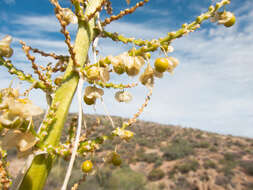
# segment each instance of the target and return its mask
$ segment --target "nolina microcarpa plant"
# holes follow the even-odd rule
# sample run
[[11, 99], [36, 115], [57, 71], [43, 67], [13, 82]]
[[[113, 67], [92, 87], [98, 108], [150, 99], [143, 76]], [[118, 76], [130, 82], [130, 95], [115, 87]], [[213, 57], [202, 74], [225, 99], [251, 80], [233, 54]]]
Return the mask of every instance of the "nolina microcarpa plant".
[[[84, 162], [80, 167], [85, 175], [71, 189], [77, 189], [81, 181], [85, 180], [85, 176], [95, 172], [94, 162], [86, 159], [88, 154], [94, 153], [104, 142], [118, 137], [123, 141], [129, 141], [135, 134], [127, 129], [135, 122], [149, 102], [155, 81], [163, 77], [166, 72], [173, 73], [179, 62], [177, 58], [168, 55], [173, 51], [172, 42], [176, 39], [184, 36], [198, 29], [204, 20], [209, 20], [230, 28], [235, 22], [234, 14], [221, 8], [230, 3], [230, 0], [222, 0], [214, 6], [210, 6], [207, 11], [199, 16], [191, 23], [182, 25], [177, 31], [169, 32], [166, 36], [151, 40], [137, 39], [106, 31], [104, 27], [112, 22], [132, 13], [137, 9], [146, 4], [148, 0], [141, 1], [132, 7], [121, 11], [116, 15], [112, 15], [112, 9], [110, 0], [71, 0], [72, 8], [63, 8], [57, 0], [49, 0], [55, 8], [55, 14], [61, 26], [61, 32], [65, 38], [65, 42], [68, 48], [69, 55], [58, 55], [50, 53], [31, 47], [24, 42], [20, 41], [23, 50], [32, 68], [35, 75], [27, 74], [23, 71], [16, 68], [10, 59], [13, 53], [11, 46], [12, 36], [6, 35], [0, 42], [0, 65], [7, 68], [9, 73], [21, 80], [30, 83], [31, 87], [23, 92], [11, 86], [0, 91], [0, 130], [3, 137], [0, 149], [0, 189], [39, 190], [43, 189], [45, 182], [56, 157], [62, 157], [70, 161], [62, 187], [62, 190], [67, 188], [68, 183], [76, 156], [84, 157]], [[111, 118], [112, 127], [111, 134], [105, 134], [92, 139], [85, 133], [81, 134], [81, 128], [83, 121], [83, 106], [91, 106], [97, 104], [99, 99], [103, 105], [104, 90], [116, 89], [115, 100], [119, 102], [130, 102], [133, 96], [126, 90], [144, 84], [149, 90], [143, 103], [133, 117], [119, 126], [115, 126]], [[125, 44], [129, 43], [133, 44], [133, 48], [116, 56], [109, 55], [97, 60], [98, 55], [97, 47], [98, 41], [107, 38]], [[18, 156], [27, 157], [27, 162], [16, 179], [12, 182], [7, 170], [6, 150], [15, 147], [18, 151]], [[36, 132], [32, 117], [42, 113], [42, 109], [33, 104], [28, 98], [29, 92], [33, 89], [40, 89], [46, 94], [48, 106], [43, 121]], [[79, 109], [78, 119], [74, 119], [68, 130], [68, 136], [66, 142], [59, 142], [72, 98], [77, 92]], [[131, 84], [115, 83], [110, 82], [110, 75], [125, 75], [137, 78], [136, 83]], [[109, 164], [120, 165], [122, 160], [116, 149], [103, 160]], [[38, 65], [36, 61], [36, 54], [55, 59], [55, 64], [50, 63], [46, 66]], [[71, 37], [66, 27], [70, 22], [78, 25], [75, 42], [71, 45]], [[154, 63], [150, 63], [152, 53], [159, 50], [165, 53], [163, 57], [156, 58]], [[109, 16], [104, 20], [100, 20], [99, 14], [104, 8]], [[93, 50], [94, 62], [90, 63], [88, 51], [91, 46]], [[82, 85], [87, 85], [83, 94]], [[127, 0], [128, 5], [131, 0]]]

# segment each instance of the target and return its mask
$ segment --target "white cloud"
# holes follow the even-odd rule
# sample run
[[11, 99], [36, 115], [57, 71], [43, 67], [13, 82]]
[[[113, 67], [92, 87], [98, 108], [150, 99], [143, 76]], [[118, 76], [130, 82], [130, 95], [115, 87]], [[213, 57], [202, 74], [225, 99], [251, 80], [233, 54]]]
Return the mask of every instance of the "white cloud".
[[10, 4], [15, 4], [15, 0], [2, 0], [5, 2], [3, 3]]

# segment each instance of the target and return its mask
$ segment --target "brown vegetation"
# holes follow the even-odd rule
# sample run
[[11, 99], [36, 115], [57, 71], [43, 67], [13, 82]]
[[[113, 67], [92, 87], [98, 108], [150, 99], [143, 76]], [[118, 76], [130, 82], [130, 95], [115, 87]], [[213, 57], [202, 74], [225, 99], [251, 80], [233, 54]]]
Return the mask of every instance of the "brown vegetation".
[[[178, 126], [168, 125], [162, 125], [151, 122], [138, 121], [130, 128], [135, 134], [134, 138], [127, 142], [122, 142], [116, 138], [103, 144], [98, 151], [95, 157], [88, 155], [96, 167], [96, 172], [87, 177], [85, 182], [81, 184], [80, 189], [99, 190], [126, 190], [152, 190], [160, 190], [164, 189], [177, 190], [249, 190], [253, 189], [253, 141], [252, 139], [215, 134], [189, 128], [182, 128]], [[95, 115], [87, 115], [86, 120], [88, 128], [86, 132], [91, 137], [95, 137], [99, 134], [105, 134], [109, 133], [112, 127], [109, 120], [104, 116], [100, 116], [100, 122]], [[60, 186], [64, 176], [67, 162], [63, 160], [58, 160], [51, 173], [45, 189], [49, 190], [58, 189]], [[117, 151], [123, 161], [120, 167], [113, 166], [112, 164], [104, 163], [103, 158], [110, 152], [114, 150], [117, 143]], [[83, 160], [77, 160], [76, 167], [72, 175], [70, 185], [78, 181], [82, 176], [80, 166]], [[10, 171], [14, 176], [17, 175], [17, 169], [21, 164], [23, 160], [11, 160]], [[124, 119], [117, 117], [111, 117], [116, 125], [121, 125]], [[70, 115], [66, 124], [69, 125], [72, 115]], [[35, 122], [40, 122], [41, 118], [38, 118]]]

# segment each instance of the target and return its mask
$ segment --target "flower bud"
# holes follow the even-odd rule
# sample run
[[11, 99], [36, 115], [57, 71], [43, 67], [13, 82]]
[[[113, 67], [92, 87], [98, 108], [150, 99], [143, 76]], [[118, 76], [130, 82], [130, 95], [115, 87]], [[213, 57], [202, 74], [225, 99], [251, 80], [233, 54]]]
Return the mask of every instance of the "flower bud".
[[10, 44], [12, 40], [12, 37], [8, 35], [6, 35], [0, 42], [0, 56], [9, 58], [10, 57], [11, 57], [13, 53], [13, 49], [11, 47], [10, 49]]
[[102, 80], [100, 81], [105, 82], [109, 81], [110, 77], [110, 76], [107, 66], [106, 68], [102, 67], [92, 66], [93, 67], [89, 68], [86, 74], [87, 74], [87, 78], [90, 80], [95, 81]]

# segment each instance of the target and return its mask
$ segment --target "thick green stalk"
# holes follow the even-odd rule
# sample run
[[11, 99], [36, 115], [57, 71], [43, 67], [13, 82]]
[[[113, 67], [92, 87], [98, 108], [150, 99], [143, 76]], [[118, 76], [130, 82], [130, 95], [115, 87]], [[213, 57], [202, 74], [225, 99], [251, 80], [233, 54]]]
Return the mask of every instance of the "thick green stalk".
[[[78, 73], [73, 72], [72, 64], [73, 65], [71, 60], [70, 62], [64, 76], [64, 82], [56, 91], [52, 104], [58, 104], [55, 119], [57, 120], [50, 126], [51, 128], [50, 132], [43, 145], [49, 145], [56, 146], [59, 142], [62, 131], [69, 109], [73, 96], [74, 96], [79, 79]], [[48, 175], [55, 159], [55, 156], [47, 155], [39, 155], [35, 157], [32, 164], [30, 168], [26, 174], [19, 189], [22, 190], [42, 190], [46, 181]], [[85, 64], [87, 57], [89, 47], [94, 37], [94, 31], [95, 19], [92, 19], [88, 24], [84, 22], [80, 21], [74, 47], [74, 50], [76, 54], [76, 58], [77, 62], [82, 66]], [[86, 14], [92, 13], [101, 2], [103, 0], [90, 0], [86, 10]]]

